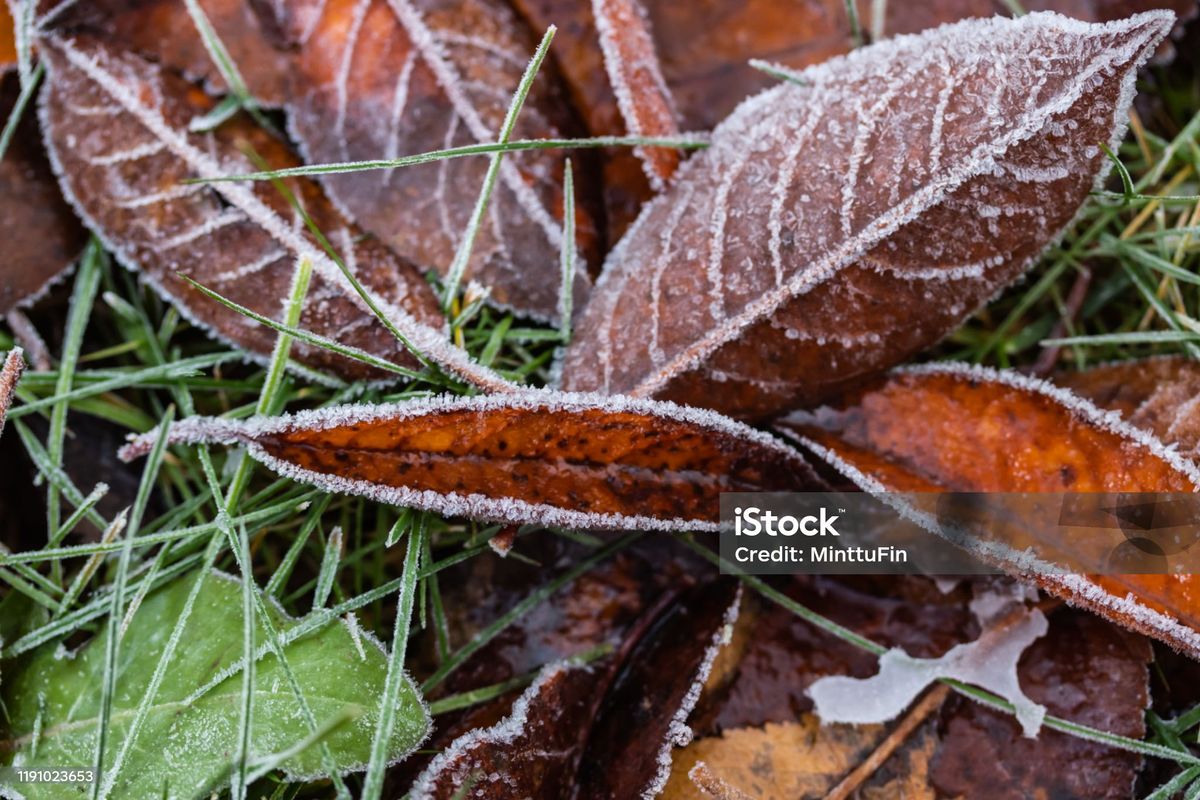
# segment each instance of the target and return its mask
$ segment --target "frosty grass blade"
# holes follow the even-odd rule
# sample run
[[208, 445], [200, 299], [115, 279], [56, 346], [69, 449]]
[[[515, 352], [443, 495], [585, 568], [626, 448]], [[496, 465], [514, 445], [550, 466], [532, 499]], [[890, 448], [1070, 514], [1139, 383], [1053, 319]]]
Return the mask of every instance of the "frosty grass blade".
[[[712, 413], [656, 401], [531, 390], [511, 394], [469, 397], [444, 396], [392, 405], [336, 407], [244, 422], [206, 418], [189, 418], [171, 427], [171, 442], [215, 442], [246, 445], [249, 455], [282, 475], [334, 492], [360, 495], [390, 504], [481, 520], [541, 524], [593, 529], [716, 530], [720, 492], [815, 489], [824, 486], [798, 452], [773, 437]], [[120, 453], [127, 460], [149, 451], [152, 434], [135, 438]]]
[[564, 389], [652, 396], [707, 407], [741, 418], [763, 418], [834, 396], [848, 385], [890, 367], [936, 341], [1029, 267], [1068, 224], [1111, 165], [1098, 144], [1116, 148], [1123, 136], [1137, 72], [1172, 25], [1170, 12], [1151, 12], [1109, 24], [1086, 24], [1053, 14], [968, 21], [876, 44], [799, 73], [806, 85], [784, 83], [744, 102], [713, 134], [712, 146], [683, 165], [669, 190], [649, 205], [611, 254], [566, 355], [562, 372]]

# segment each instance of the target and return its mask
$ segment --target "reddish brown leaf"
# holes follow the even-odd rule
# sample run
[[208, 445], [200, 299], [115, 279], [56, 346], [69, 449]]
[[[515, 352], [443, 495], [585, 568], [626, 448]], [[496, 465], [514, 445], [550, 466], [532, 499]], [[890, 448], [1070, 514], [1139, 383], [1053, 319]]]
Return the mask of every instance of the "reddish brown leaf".
[[[932, 761], [930, 777], [943, 796], [960, 796], [983, 800], [1014, 800], [1031, 797], [1070, 797], [1118, 800], [1129, 797], [1142, 759], [1136, 755], [1059, 732], [1043, 731], [1037, 739], [1026, 738], [1012, 717], [958, 696], [948, 702], [938, 726], [940, 741]], [[1147, 666], [1152, 656], [1148, 642], [1089, 615], [1065, 609], [1050, 615], [1050, 631], [1023, 654], [1018, 672], [1021, 685], [1031, 699], [1046, 706], [1048, 713], [1088, 726], [1140, 740], [1145, 734], [1144, 712], [1149, 702]], [[1063, 769], [1066, 764], [1087, 764], [1086, 769]]]
[[510, 714], [492, 727], [468, 731], [436, 757], [414, 783], [409, 793], [414, 800], [500, 799], [515, 797], [547, 797], [554, 788], [570, 785], [575, 760], [570, 756], [589, 720], [596, 679], [591, 669], [560, 662], [544, 667], [537, 679], [514, 704]]
[[[279, 25], [296, 44], [296, 65], [289, 103], [292, 130], [309, 162], [324, 162], [386, 158], [468, 144], [494, 141], [535, 42], [513, 12], [497, 0], [414, 1], [410, 0], [289, 0], [279, 4]], [[558, 253], [561, 240], [563, 152], [539, 151], [507, 155], [466, 275], [491, 288], [494, 302], [542, 320], [556, 319], [559, 293]], [[402, 169], [325, 176], [331, 197], [381, 240], [422, 267], [447, 273], [488, 169], [486, 158], [464, 158]], [[515, 128], [513, 139], [556, 137], [571, 128], [551, 74], [542, 73], [536, 81]], [[577, 228], [582, 255], [595, 259], [596, 234], [585, 202], [577, 206]], [[575, 303], [581, 305], [591, 287], [586, 268], [577, 269]]]
[[0, 70], [6, 70], [17, 63], [17, 55], [14, 24], [7, 3], [1, 3], [0, 8]]
[[[65, 194], [126, 266], [136, 269], [198, 324], [260, 357], [270, 354], [277, 334], [197, 293], [176, 273], [182, 270], [204, 285], [265, 316], [280, 318], [299, 258], [312, 262], [314, 274], [300, 326], [394, 362], [414, 363], [400, 343], [375, 319], [328, 254], [314, 241], [283, 195], [270, 184], [184, 184], [185, 179], [248, 171], [254, 163], [241, 152], [247, 148], [276, 167], [294, 164], [281, 144], [248, 121], [233, 121], [211, 134], [186, 134], [188, 122], [211, 107], [209, 99], [174, 75], [134, 55], [114, 52], [91, 38], [42, 40], [42, 52], [50, 68], [50, 84], [42, 99], [42, 118], [48, 144]], [[391, 319], [426, 356], [480, 384], [503, 388], [507, 383], [447, 343], [435, 297], [418, 271], [346, 222], [308, 180], [291, 183], [293, 192]], [[305, 364], [352, 378], [378, 378], [388, 374], [319, 348], [296, 343], [295, 356]]]
[[[859, 393], [835, 407], [792, 415], [784, 425], [799, 433], [843, 474], [869, 491], [1092, 492], [1194, 492], [1200, 485], [1200, 471], [1160, 440], [1125, 423], [1069, 392], [1018, 375], [955, 365], [931, 365], [924, 368], [898, 372], [879, 385]], [[1194, 655], [1200, 655], [1200, 584], [1187, 575], [1116, 575], [1091, 578], [1081, 575], [1028, 573], [1015, 562], [997, 556], [998, 565], [1070, 601]]]
[[[679, 134], [672, 98], [661, 73], [653, 39], [643, 10], [638, 0], [592, 0], [592, 9], [600, 45], [604, 54], [604, 64], [627, 130], [631, 135], [646, 137], [673, 137]], [[635, 152], [642, 158], [651, 186], [658, 191], [663, 190], [679, 165], [681, 158], [679, 151], [661, 148], [638, 148]]]
[[[51, 21], [57, 29], [88, 31], [115, 48], [135, 51], [192, 80], [200, 81], [214, 94], [226, 93], [228, 88], [182, 0], [90, 0], [74, 4]], [[256, 0], [197, 0], [254, 98], [266, 106], [280, 106], [283, 102], [290, 61], [286, 55], [273, 47], [270, 32], [265, 30], [253, 7]], [[53, 7], [43, 0], [43, 8]]]
[[[1073, 216], [1109, 163], [1096, 143], [1118, 144], [1137, 69], [1169, 29], [1171, 18], [1164, 11], [1105, 26], [1090, 26], [1052, 15], [968, 22], [866, 48], [803, 73], [807, 85], [783, 84], [746, 103], [713, 133], [713, 146], [689, 161], [668, 192], [653, 203], [612, 253], [564, 361], [563, 387], [672, 399], [754, 419], [809, 405], [908, 357], [938, 339], [1027, 267]], [[1057, 69], [1047, 72], [1042, 59], [1054, 59]]]
[[674, 750], [691, 742], [693, 729], [687, 724], [719, 652], [725, 645], [738, 616], [742, 594], [740, 586], [732, 578], [692, 588], [655, 624], [655, 630], [638, 643], [610, 688], [591, 728], [576, 780], [576, 796], [582, 798], [620, 798], [653, 797], [660, 793], [670, 775]]
[[[43, 149], [33, 109], [28, 107], [0, 163], [0, 240], [3, 244], [4, 255], [0, 262], [0, 318], [19, 306], [33, 302], [71, 266], [86, 242], [86, 233], [63, 199]], [[15, 71], [0, 76], [0, 117], [7, 120], [21, 91]]]
[[[482, 520], [614, 529], [711, 530], [717, 527], [719, 493], [732, 491], [797, 490], [820, 485], [807, 463], [788, 446], [760, 432], [707, 412], [657, 402], [533, 391], [490, 396], [442, 397], [393, 405], [339, 407], [247, 422], [194, 418], [176, 424], [170, 433], [172, 441], [243, 443], [254, 458], [288, 477], [338, 492], [364, 495], [382, 502]], [[149, 451], [152, 435], [140, 437], [123, 452], [126, 459]]]
[[1200, 362], [1180, 357], [1160, 357], [1141, 360], [1119, 362], [1092, 368], [1086, 371], [1061, 374], [1054, 382], [1089, 399], [1102, 408], [1114, 410], [1135, 426], [1149, 431], [1194, 459], [1200, 454]]
[[[513, 0], [514, 7], [527, 19], [534, 30], [544, 30], [553, 24], [559, 28], [551, 51], [568, 92], [589, 133], [594, 136], [620, 136], [628, 133], [607, 75], [605, 61], [590, 2], [579, 0]], [[602, 151], [603, 195], [608, 242], [617, 242], [634, 220], [640, 208], [653, 194], [640, 159], [630, 148], [613, 148]]]

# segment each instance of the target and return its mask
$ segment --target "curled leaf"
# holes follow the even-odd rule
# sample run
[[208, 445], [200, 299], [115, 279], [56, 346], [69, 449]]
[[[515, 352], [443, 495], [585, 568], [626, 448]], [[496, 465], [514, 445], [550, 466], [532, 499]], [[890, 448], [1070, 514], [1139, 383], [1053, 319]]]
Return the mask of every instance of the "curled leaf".
[[[394, 362], [415, 363], [402, 344], [377, 320], [332, 259], [305, 228], [302, 218], [272, 185], [197, 184], [184, 181], [246, 171], [253, 164], [243, 150], [286, 167], [289, 156], [281, 143], [247, 121], [233, 121], [208, 134], [187, 133], [188, 121], [212, 108], [210, 101], [178, 77], [135, 55], [115, 52], [93, 39], [45, 38], [40, 45], [50, 68], [50, 84], [42, 99], [41, 112], [49, 150], [65, 194], [86, 221], [128, 267], [139, 271], [195, 323], [262, 358], [270, 354], [276, 339], [275, 332], [199, 294], [180, 276], [181, 272], [239, 304], [265, 316], [280, 320], [299, 258], [310, 261], [315, 276], [301, 315], [300, 327]], [[310, 181], [291, 183], [293, 194], [396, 328], [424, 355], [472, 381], [502, 389], [507, 383], [446, 342], [435, 297], [418, 271], [346, 222]], [[322, 349], [297, 342], [297, 361], [350, 378], [378, 378], [387, 373]]]
[[[19, 307], [36, 301], [72, 265], [84, 246], [86, 233], [62, 197], [40, 140], [36, 118], [31, 107], [25, 109], [21, 120], [0, 161], [0, 239], [3, 243], [4, 255], [0, 262], [0, 318]], [[13, 113], [21, 91], [16, 71], [0, 75], [0, 118], [8, 120]]]
[[[800, 454], [770, 436], [714, 414], [660, 402], [531, 391], [486, 397], [442, 397], [394, 405], [337, 407], [245, 422], [194, 418], [175, 424], [170, 433], [172, 441], [244, 444], [252, 457], [286, 476], [333, 491], [366, 496], [382, 502], [482, 520], [611, 529], [712, 530], [717, 527], [719, 493], [729, 491], [796, 490], [820, 484]], [[152, 439], [143, 435], [123, 450], [125, 459], [147, 452]]]
[[579, 726], [592, 707], [596, 678], [589, 667], [557, 662], [543, 668], [538, 677], [516, 701], [507, 717], [489, 728], [476, 729], [462, 735], [432, 760], [426, 769], [413, 783], [410, 794], [415, 800], [490, 799], [543, 796], [552, 787], [570, 785], [574, 763], [572, 758], [555, 758], [561, 753], [570, 753], [581, 737]]
[[[1157, 438], [1061, 388], [1019, 375], [960, 365], [935, 364], [896, 372], [880, 384], [851, 396], [835, 407], [793, 414], [782, 425], [797, 434], [836, 469], [866, 491], [935, 492], [944, 490], [992, 492], [1195, 492], [1200, 485], [1200, 469]], [[1200, 655], [1200, 586], [1189, 575], [1110, 575], [1096, 577], [1047, 571], [1033, 562], [1054, 556], [1039, 552], [1030, 560], [1000, 548], [985, 548], [976, 552], [1014, 575], [1132, 629], [1160, 639], [1192, 655]]]
[[[416, 2], [409, 0], [288, 0], [276, 4], [278, 25], [295, 45], [295, 74], [288, 105], [292, 130], [309, 162], [334, 162], [384, 158], [495, 140], [535, 43], [516, 15], [499, 0], [456, 0], [452, 2]], [[558, 259], [561, 237], [563, 153], [547, 151], [507, 154], [465, 276], [491, 289], [491, 301], [545, 321], [557, 318], [559, 289]], [[448, 273], [488, 168], [487, 158], [463, 158], [402, 169], [325, 176], [324, 182], [335, 202], [389, 246], [422, 267]], [[571, 125], [562, 115], [563, 102], [548, 74], [537, 77], [511, 138], [555, 138]], [[577, 207], [576, 224], [583, 254], [595, 253], [594, 227], [585, 202]], [[591, 285], [583, 265], [576, 272], [575, 303], [581, 307]]]
[[[654, 43], [645, 14], [639, 0], [592, 0], [592, 9], [606, 70], [627, 130], [631, 135], [646, 137], [670, 137], [678, 134], [672, 97], [660, 70]], [[659, 191], [665, 188], [682, 159], [678, 151], [661, 148], [640, 148], [636, 151], [643, 162], [652, 187]]]
[[563, 363], [563, 388], [658, 397], [707, 406], [738, 417], [757, 418], [815, 403], [906, 358], [944, 335], [1000, 288], [1017, 278], [1071, 219], [1109, 163], [1097, 143], [1119, 144], [1137, 70], [1169, 29], [1173, 18], [1167, 12], [1152, 12], [1117, 23], [1088, 25], [1050, 14], [966, 22], [868, 47], [800, 74], [807, 85], [783, 84], [746, 102], [714, 132], [712, 146], [686, 163], [669, 191], [651, 204], [612, 253]]

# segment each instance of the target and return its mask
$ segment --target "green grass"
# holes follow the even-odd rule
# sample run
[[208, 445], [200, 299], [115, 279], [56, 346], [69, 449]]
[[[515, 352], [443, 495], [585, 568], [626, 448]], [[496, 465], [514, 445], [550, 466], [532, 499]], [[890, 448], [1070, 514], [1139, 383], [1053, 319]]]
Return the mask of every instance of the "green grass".
[[[297, 328], [298, 314], [270, 325], [280, 336], [269, 367], [246, 366], [240, 354], [203, 336], [91, 244], [76, 277], [59, 360], [50, 371], [29, 371], [19, 387], [9, 435], [18, 437], [41, 476], [49, 502], [44, 546], [0, 559], [0, 595], [21, 594], [42, 607], [3, 646], [2, 657], [16, 657], [44, 644], [120, 628], [127, 611], [153, 588], [213, 564], [244, 576], [245, 635], [242, 680], [251, 685], [256, 652], [265, 646], [282, 655], [281, 645], [352, 612], [364, 628], [395, 644], [388, 683], [404, 664], [409, 639], [425, 630], [434, 637], [436, 666], [422, 688], [432, 691], [489, 641], [564, 585], [632, 542], [635, 536], [603, 541], [574, 535], [591, 550], [574, 568], [550, 578], [468, 642], [451, 641], [438, 580], [444, 569], [491, 552], [486, 541], [498, 528], [380, 506], [357, 498], [330, 495], [277, 478], [234, 451], [174, 446], [149, 459], [126, 531], [96, 510], [101, 490], [75, 484], [63, 468], [63, 444], [72, 420], [86, 414], [141, 434], [178, 412], [238, 417], [347, 402], [397, 402], [434, 393], [468, 391], [436, 370], [390, 366], [399, 381], [390, 387], [316, 384], [285, 370], [291, 339], [335, 349], [340, 346]], [[1200, 179], [1200, 88], [1188, 74], [1157, 69], [1146, 87], [1161, 109], [1121, 145], [1110, 193], [1093, 197], [1065, 237], [1046, 254], [1023, 284], [1011, 289], [928, 355], [1010, 367], [1079, 368], [1102, 361], [1158, 353], [1200, 354]], [[463, 295], [457, 272], [439, 291], [452, 315], [452, 336], [468, 353], [516, 383], [544, 385], [553, 354], [571, 330], [534, 327]], [[1153, 719], [1149, 739], [1140, 743], [1060, 720], [1047, 720], [1053, 729], [1177, 762], [1182, 767], [1172, 792], [1200, 778], [1200, 764], [1183, 743], [1200, 723], [1200, 712], [1169, 721]], [[399, 167], [449, 157], [487, 157], [497, 166], [503, 153], [537, 148], [609, 146], [614, 140], [483, 144], [345, 169]], [[284, 755], [252, 762], [245, 734], [253, 707], [247, 692], [234, 769], [246, 794], [269, 795], [279, 778], [269, 771]], [[272, 597], [307, 622], [293, 630], [255, 641], [253, 621]], [[751, 579], [749, 586], [815, 624], [873, 653], [878, 646]], [[529, 676], [435, 700], [432, 711], [439, 714], [488, 700], [533, 678]], [[383, 782], [382, 750], [376, 747], [365, 777], [350, 777], [338, 790], [377, 796]], [[222, 66], [240, 107], [255, 109], [231, 62]], [[319, 747], [329, 727], [308, 715], [306, 743]], [[114, 533], [100, 541], [80, 544], [83, 524]], [[565, 276], [575, 267], [568, 230], [561, 260]], [[1010, 711], [985, 693], [955, 685], [973, 699]], [[292, 310], [305, 292], [304, 263], [299, 265]], [[155, 674], [161, 680], [178, 640], [169, 642]], [[48, 422], [49, 436], [41, 440], [30, 425], [34, 416]], [[151, 486], [163, 512], [146, 515]], [[341, 168], [319, 165], [287, 173], [317, 174]], [[110, 635], [110, 665], [117, 662], [119, 639]], [[208, 42], [218, 61], [229, 56], [219, 42]], [[12, 346], [12, 336], [0, 329], [0, 350]], [[15, 125], [10, 119], [0, 140], [1, 151]], [[278, 173], [257, 173], [255, 179], [278, 179]], [[622, 138], [624, 144], [665, 142]], [[299, 788], [278, 786], [279, 797]], [[698, 148], [692, 140], [670, 143]]]

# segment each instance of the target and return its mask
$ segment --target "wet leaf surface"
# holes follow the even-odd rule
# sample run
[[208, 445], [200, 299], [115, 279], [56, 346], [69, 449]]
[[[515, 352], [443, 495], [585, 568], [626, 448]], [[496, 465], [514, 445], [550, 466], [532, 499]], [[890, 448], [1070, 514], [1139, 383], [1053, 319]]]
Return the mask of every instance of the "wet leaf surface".
[[[834, 467], [868, 490], [912, 491], [1051, 492], [1193, 492], [1200, 481], [1196, 467], [1151, 435], [1138, 430], [1064, 390], [1018, 375], [950, 364], [899, 371], [873, 388], [865, 389], [838, 405], [793, 415], [784, 425], [806, 437]], [[1144, 574], [1094, 577], [1023, 572], [1015, 562], [1002, 560], [997, 564], [1080, 606], [1193, 654], [1200, 654], [1200, 587], [1190, 577]]]
[[[344, 406], [242, 423], [195, 417], [174, 426], [172, 441], [241, 443], [247, 446], [251, 456], [286, 476], [336, 492], [362, 495], [383, 502], [480, 520], [615, 529], [716, 529], [720, 491], [787, 490], [820, 485], [806, 462], [787, 445], [760, 432], [706, 412], [653, 402], [533, 391], [486, 397], [442, 397], [387, 406]], [[144, 435], [123, 451], [126, 459], [146, 452], [151, 438]]]
[[[1008, 800], [1033, 796], [1107, 798], [1129, 798], [1141, 757], [1055, 731], [1044, 730], [1036, 740], [1024, 737], [1013, 718], [958, 696], [949, 698], [938, 725], [940, 743], [931, 765], [932, 784], [944, 795]], [[1136, 739], [1145, 736], [1144, 711], [1149, 702], [1147, 666], [1152, 657], [1148, 641], [1085, 613], [1063, 609], [1050, 615], [1050, 631], [1023, 654], [1019, 670], [1021, 685], [1031, 699], [1046, 706], [1049, 714]], [[1064, 765], [1087, 764], [1085, 769], [1064, 768]]]
[[[0, 239], [4, 244], [4, 257], [0, 261], [0, 317], [17, 307], [34, 302], [72, 265], [84, 246], [86, 233], [62, 197], [42, 145], [34, 109], [28, 107], [0, 163]], [[0, 118], [8, 120], [21, 93], [16, 71], [0, 74]]]
[[[239, 184], [185, 184], [186, 179], [247, 171], [254, 163], [241, 152], [248, 149], [277, 167], [293, 164], [282, 144], [248, 121], [235, 121], [210, 134], [186, 134], [189, 121], [211, 108], [211, 101], [179, 78], [134, 55], [112, 51], [92, 38], [43, 40], [42, 49], [50, 68], [50, 83], [42, 99], [42, 115], [51, 152], [64, 192], [125, 265], [138, 271], [201, 327], [260, 356], [270, 355], [277, 333], [199, 294], [180, 277], [180, 271], [238, 303], [270, 318], [281, 319], [298, 259], [308, 259], [314, 266], [313, 282], [302, 313], [300, 327], [402, 364], [416, 363], [395, 338], [375, 320], [332, 261], [307, 232], [286, 198], [268, 183], [249, 188]], [[396, 324], [435, 360], [464, 363], [467, 357], [449, 346], [437, 329], [443, 325], [433, 292], [417, 270], [347, 223], [310, 182], [291, 184], [299, 201]], [[294, 353], [302, 363], [349, 378], [379, 378], [387, 374], [322, 349], [296, 342]]]
[[[192, 789], [216, 784], [230, 766], [225, 744], [235, 740], [239, 714], [242, 621], [239, 583], [226, 574], [207, 575], [185, 629], [178, 650], [139, 732], [140, 747], [131, 748], [111, 790], [116, 797], [158, 797], [164, 785]], [[89, 764], [94, 757], [107, 634], [101, 633], [70, 658], [61, 657], [54, 645], [46, 645], [5, 675], [3, 695], [8, 714], [0, 731], [0, 761], [10, 763], [18, 756], [26, 767]], [[325, 739], [339, 768], [361, 770], [367, 759], [387, 667], [386, 654], [374, 640], [356, 647], [349, 627], [337, 622], [284, 647], [289, 663], [320, 725], [343, 712], [356, 721], [334, 730]], [[194, 581], [185, 577], [146, 597], [122, 638], [120, 674], [113, 705], [106, 762], [110, 772], [173, 627], [178, 622]], [[258, 661], [255, 679], [256, 703], [252, 739], [253, 756], [268, 756], [298, 742], [307, 733], [279, 663], [272, 654]], [[405, 680], [389, 752], [396, 759], [417, 747], [429, 725], [416, 688]], [[310, 747], [282, 763], [288, 774], [313, 776], [322, 772], [319, 751]], [[44, 783], [28, 788], [28, 798], [77, 798], [76, 786]], [[274, 625], [283, 632], [294, 622], [272, 609]], [[35, 755], [31, 737], [36, 724], [40, 734]], [[256, 635], [261, 643], [267, 635], [260, 625]], [[39, 697], [44, 698], [44, 712], [39, 712]]]
[[[536, 41], [513, 11], [497, 0], [418, 1], [406, 0], [289, 0], [275, 5], [280, 14], [275, 23], [295, 47], [295, 71], [288, 104], [291, 129], [310, 163], [387, 158], [494, 140]], [[560, 151], [537, 151], [507, 155], [465, 276], [491, 288], [493, 302], [541, 320], [557, 319], [564, 154]], [[423, 268], [447, 274], [489, 166], [487, 158], [471, 157], [401, 169], [326, 176], [325, 183], [335, 202], [388, 245]], [[550, 67], [543, 67], [519, 118], [511, 139], [556, 138], [574, 129]], [[595, 264], [598, 244], [587, 187], [581, 186], [576, 222], [581, 255]], [[586, 267], [577, 269], [574, 305], [581, 307], [591, 285]]]
[[[1088, 26], [1047, 15], [966, 23], [865, 49], [802, 73], [809, 86], [780, 85], [743, 106], [714, 132], [712, 147], [689, 160], [670, 190], [650, 205], [612, 254], [564, 361], [564, 388], [653, 396], [712, 407], [734, 416], [755, 418], [813, 404], [933, 343], [1023, 270], [1073, 216], [1107, 162], [1096, 142], [1118, 142], [1113, 119], [1123, 119], [1137, 69], [1170, 27], [1168, 14], [1150, 14], [1108, 27]], [[1056, 60], [1056, 70], [1043, 69], [1044, 59]]]

